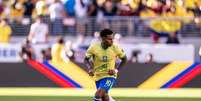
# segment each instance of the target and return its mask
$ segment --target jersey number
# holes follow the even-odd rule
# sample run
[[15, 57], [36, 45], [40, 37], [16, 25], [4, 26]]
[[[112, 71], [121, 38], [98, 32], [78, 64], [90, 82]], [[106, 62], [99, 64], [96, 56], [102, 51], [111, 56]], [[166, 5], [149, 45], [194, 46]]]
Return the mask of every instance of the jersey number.
[[112, 82], [109, 80], [107, 80], [105, 86], [111, 86]]

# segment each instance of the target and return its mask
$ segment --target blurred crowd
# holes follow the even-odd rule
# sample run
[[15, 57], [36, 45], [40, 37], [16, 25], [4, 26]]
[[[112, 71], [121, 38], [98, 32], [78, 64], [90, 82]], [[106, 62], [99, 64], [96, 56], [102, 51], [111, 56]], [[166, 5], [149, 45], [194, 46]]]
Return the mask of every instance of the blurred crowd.
[[[167, 39], [166, 43], [179, 43], [177, 35], [183, 24], [187, 25], [192, 23], [196, 23], [200, 28], [201, 22], [200, 18], [201, 12], [201, 0], [0, 0], [0, 17], [1, 15], [0, 31], [1, 33], [0, 42], [9, 42], [10, 37], [13, 30], [10, 25], [12, 23], [21, 23], [25, 25], [30, 25], [30, 29], [27, 34], [28, 40], [34, 43], [44, 43], [48, 42], [49, 35], [63, 35], [65, 29], [69, 32], [76, 29], [76, 33], [82, 35], [86, 34], [86, 30], [90, 25], [91, 30], [95, 31], [99, 31], [103, 28], [110, 28], [116, 32], [124, 35], [125, 33], [120, 32], [125, 30], [126, 34], [130, 33], [133, 34], [133, 29], [144, 29], [140, 28], [140, 24], [147, 25], [146, 27], [150, 32], [154, 42], [157, 43], [161, 40], [158, 39], [165, 36]], [[141, 20], [136, 21], [133, 18], [132, 20], [125, 18], [122, 20], [115, 20], [117, 16], [120, 17], [124, 16], [127, 17], [137, 16]], [[91, 17], [96, 18], [90, 20], [90, 23], [86, 20]], [[110, 17], [107, 20], [101, 20], [108, 17]], [[90, 34], [93, 35], [94, 31]], [[103, 23], [105, 21], [108, 23]]]
[[101, 14], [102, 12], [104, 16], [159, 16], [163, 15], [178, 16], [199, 16], [200, 14], [200, 9], [201, 1], [199, 0], [1, 0], [1, 8], [0, 12], [1, 16], [13, 18], [21, 17], [34, 17], [38, 15], [48, 15], [52, 18], [51, 19], [64, 17], [69, 16], [77, 17], [80, 18], [86, 16], [97, 16]]
[[51, 19], [66, 17], [68, 16], [81, 18], [85, 16], [97, 16], [101, 14], [102, 12], [104, 16], [143, 16], [141, 17], [157, 16], [200, 16], [201, 12], [200, 8], [201, 4], [201, 0], [0, 0], [0, 15], [3, 17], [14, 19], [18, 17], [22, 18], [23, 17], [33, 18], [37, 16], [38, 15], [50, 16]]

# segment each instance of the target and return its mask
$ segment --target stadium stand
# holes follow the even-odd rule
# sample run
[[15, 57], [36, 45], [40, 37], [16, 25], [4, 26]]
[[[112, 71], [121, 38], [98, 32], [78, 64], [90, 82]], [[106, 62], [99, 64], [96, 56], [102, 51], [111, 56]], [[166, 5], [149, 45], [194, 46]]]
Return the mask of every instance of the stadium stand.
[[[25, 36], [28, 34], [31, 24], [38, 15], [42, 15], [45, 16], [44, 21], [49, 25], [51, 34], [59, 33], [62, 35], [72, 35], [83, 34], [89, 36], [93, 35], [93, 32], [98, 31], [105, 27], [111, 27], [114, 31], [123, 35], [142, 36], [150, 36], [150, 28], [159, 33], [163, 32], [168, 33], [173, 31], [177, 31], [184, 37], [192, 36], [195, 37], [200, 36], [200, 20], [199, 16], [201, 11], [199, 7], [201, 4], [199, 0], [143, 0], [81, 0], [81, 2], [77, 2], [80, 0], [61, 0], [61, 2], [57, 2], [60, 0], [30, 0], [12, 0], [8, 1], [6, 0], [2, 0], [1, 5], [1, 12], [0, 14], [2, 18], [9, 18], [10, 22], [13, 32], [12, 36], [17, 36], [21, 35]], [[53, 11], [57, 10], [63, 14], [59, 15]], [[160, 26], [157, 25], [157, 20], [161, 21], [158, 23]], [[178, 26], [173, 28], [172, 25]], [[153, 21], [155, 23], [153, 26]], [[53, 29], [56, 28], [56, 30]]]

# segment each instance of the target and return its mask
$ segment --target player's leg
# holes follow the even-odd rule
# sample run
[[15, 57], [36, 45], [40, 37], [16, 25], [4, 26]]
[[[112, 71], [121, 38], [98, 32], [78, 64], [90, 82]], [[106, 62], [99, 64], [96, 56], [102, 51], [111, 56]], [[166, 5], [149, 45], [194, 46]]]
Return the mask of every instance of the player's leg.
[[110, 96], [109, 95], [106, 91], [105, 93], [102, 101], [116, 101]]
[[103, 96], [103, 94], [101, 90], [97, 90], [95, 94], [94, 101], [103, 101], [101, 100]]
[[[98, 89], [95, 95], [96, 100], [95, 101], [109, 101], [109, 98], [108, 100], [106, 99], [105, 98], [106, 91], [103, 89]], [[98, 99], [99, 100], [97, 100], [97, 99]]]
[[107, 101], [115, 101], [111, 96], [110, 97], [108, 93], [109, 91], [113, 86], [116, 81], [116, 79], [112, 78], [108, 78], [108, 79], [110, 82], [111, 83], [107, 91], [105, 96], [107, 97], [105, 98], [109, 100]]
[[100, 91], [104, 94], [103, 97], [103, 101], [109, 101], [108, 91], [109, 93], [109, 91], [112, 87], [116, 80], [114, 79], [116, 78], [112, 78], [108, 77], [110, 78], [105, 78], [101, 80], [99, 87], [99, 89], [103, 89]]
[[115, 101], [111, 96], [110, 97], [108, 93], [106, 93], [104, 98], [108, 101]]
[[103, 93], [100, 88], [100, 85], [102, 80], [98, 80], [100, 81], [96, 81], [96, 86], [97, 90], [95, 94], [94, 101], [101, 101], [103, 94], [101, 93]]
[[109, 98], [109, 96], [107, 92], [105, 92], [104, 97], [103, 96], [104, 101], [110, 101]]

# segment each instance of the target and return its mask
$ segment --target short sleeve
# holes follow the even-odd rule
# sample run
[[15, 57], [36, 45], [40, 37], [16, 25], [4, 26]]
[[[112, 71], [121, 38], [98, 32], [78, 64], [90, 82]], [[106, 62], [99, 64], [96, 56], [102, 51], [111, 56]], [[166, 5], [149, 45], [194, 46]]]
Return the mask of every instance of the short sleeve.
[[122, 48], [118, 47], [120, 46], [115, 46], [116, 53], [119, 58], [121, 58], [125, 57], [126, 54], [125, 53]]
[[92, 46], [91, 44], [87, 51], [85, 55], [86, 58], [91, 58], [93, 55], [93, 50], [94, 52], [93, 48], [93, 44]]

